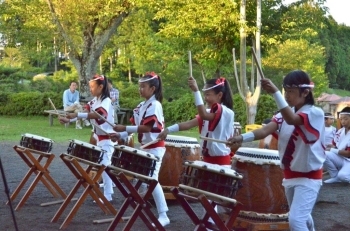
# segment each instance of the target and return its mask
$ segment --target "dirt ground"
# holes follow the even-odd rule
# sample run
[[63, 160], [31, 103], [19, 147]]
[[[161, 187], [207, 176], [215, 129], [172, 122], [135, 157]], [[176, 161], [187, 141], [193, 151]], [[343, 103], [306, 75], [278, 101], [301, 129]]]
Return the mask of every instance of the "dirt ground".
[[[350, 230], [350, 184], [338, 183], [337, 184], [323, 185], [313, 212], [313, 216], [317, 231]], [[58, 200], [53, 197], [42, 183], [39, 183], [23, 207], [18, 211], [14, 212], [18, 227], [20, 231], [54, 230], [58, 230], [72, 207], [73, 202], [65, 211], [58, 221], [54, 223], [50, 222], [57, 211], [60, 205], [54, 205], [43, 207], [39, 204]], [[1, 158], [10, 193], [13, 192], [28, 170], [27, 166], [13, 149], [13, 146], [19, 144], [14, 142], [10, 143], [4, 142], [0, 144], [0, 150]], [[65, 230], [80, 231], [88, 231], [107, 230], [109, 223], [99, 224], [93, 224], [92, 220], [108, 218], [112, 218], [114, 216], [104, 214], [96, 204], [92, 203], [92, 199], [88, 197], [71, 222]], [[76, 182], [76, 178], [58, 156], [62, 153], [66, 153], [69, 142], [59, 144], [55, 143], [51, 152], [56, 156], [49, 168], [51, 175], [66, 194], [68, 194]], [[188, 216], [180, 205], [175, 200], [168, 200], [169, 211], [168, 215], [171, 221], [170, 225], [166, 227], [166, 230], [181, 231], [193, 230], [194, 226]], [[7, 199], [4, 186], [2, 175], [0, 175], [0, 231], [10, 231], [15, 230], [10, 208], [6, 203]], [[112, 205], [117, 209], [122, 205], [123, 197], [115, 187]], [[139, 218], [131, 229], [141, 231], [147, 229]], [[30, 184], [27, 183], [13, 203], [13, 208], [15, 208]], [[196, 213], [202, 214], [203, 210], [200, 204], [196, 203], [190, 203]], [[123, 222], [117, 226], [116, 230], [122, 230]], [[34, 177], [31, 177], [28, 183], [33, 181]], [[153, 206], [152, 211], [156, 211]]]

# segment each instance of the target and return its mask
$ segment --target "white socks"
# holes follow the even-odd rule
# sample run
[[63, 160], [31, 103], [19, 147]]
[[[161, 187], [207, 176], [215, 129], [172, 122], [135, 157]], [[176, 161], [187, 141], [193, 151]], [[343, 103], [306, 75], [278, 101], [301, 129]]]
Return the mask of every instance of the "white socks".
[[166, 212], [162, 212], [158, 214], [160, 215], [159, 216], [158, 220], [163, 227], [170, 224], [170, 221], [168, 217], [167, 216]]

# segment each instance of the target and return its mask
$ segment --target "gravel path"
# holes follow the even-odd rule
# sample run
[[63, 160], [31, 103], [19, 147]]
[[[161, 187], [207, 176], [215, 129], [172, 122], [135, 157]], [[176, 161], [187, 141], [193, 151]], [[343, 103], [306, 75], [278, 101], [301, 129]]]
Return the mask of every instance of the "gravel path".
[[[322, 186], [318, 200], [313, 212], [313, 215], [317, 231], [350, 230], [350, 184], [339, 183]], [[25, 231], [36, 230], [58, 230], [71, 207], [65, 211], [57, 223], [50, 222], [60, 205], [53, 205], [45, 207], [40, 206], [41, 203], [48, 202], [56, 200], [40, 182], [25, 204], [19, 211], [15, 211], [16, 218], [19, 230]], [[18, 185], [28, 170], [27, 166], [12, 148], [19, 143], [3, 142], [0, 145], [2, 162], [10, 191], [13, 191]], [[90, 197], [88, 197], [71, 222], [65, 230], [80, 231], [84, 231], [107, 230], [109, 223], [95, 225], [91, 221], [98, 219], [111, 218], [111, 215], [105, 215], [97, 205], [93, 203]], [[63, 143], [59, 144], [55, 143], [52, 152], [56, 157], [51, 164], [49, 169], [52, 176], [65, 193], [69, 193], [76, 181], [71, 172], [58, 156], [66, 151], [69, 143]], [[168, 213], [171, 223], [165, 230], [182, 231], [193, 230], [194, 226], [182, 207], [178, 205], [176, 201], [168, 200], [169, 211]], [[7, 196], [4, 189], [3, 179], [0, 177], [0, 231], [15, 230], [9, 206], [5, 204], [7, 200]], [[112, 204], [117, 210], [121, 205], [123, 197], [116, 188]], [[147, 229], [141, 221], [137, 220], [132, 230], [142, 231]], [[202, 207], [197, 203], [191, 203], [195, 211], [199, 214], [203, 213]], [[24, 193], [23, 189], [13, 203], [13, 207], [16, 207]], [[116, 230], [120, 230], [124, 225], [118, 225]], [[27, 183], [25, 190], [30, 186]], [[31, 177], [29, 183], [35, 178]], [[257, 146], [253, 142], [252, 146]], [[152, 211], [156, 211], [153, 207]]]

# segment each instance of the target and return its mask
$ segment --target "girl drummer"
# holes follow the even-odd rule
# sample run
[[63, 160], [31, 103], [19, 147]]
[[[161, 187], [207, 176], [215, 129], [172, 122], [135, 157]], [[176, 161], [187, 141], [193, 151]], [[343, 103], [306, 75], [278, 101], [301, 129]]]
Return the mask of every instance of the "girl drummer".
[[311, 213], [317, 198], [322, 182], [322, 165], [325, 160], [324, 139], [324, 112], [319, 108], [314, 106], [314, 99], [311, 91], [314, 86], [305, 72], [300, 70], [295, 70], [286, 75], [283, 80], [283, 86], [285, 93], [284, 97], [275, 85], [268, 79], [261, 79], [262, 88], [273, 96], [280, 111], [273, 119], [270, 123], [261, 128], [229, 139], [230, 145], [234, 146], [242, 142], [249, 142], [255, 140], [263, 139], [268, 135], [273, 133], [277, 136], [276, 131], [279, 131], [278, 136], [278, 141], [279, 145], [278, 149], [281, 162], [281, 167], [284, 173], [283, 185], [285, 189], [285, 194], [290, 208], [289, 215], [289, 225], [291, 231], [314, 230], [314, 225]]
[[[139, 81], [139, 90], [141, 97], [145, 98], [145, 101], [141, 102], [134, 110], [133, 116], [131, 119], [133, 126], [116, 125], [114, 128], [115, 131], [120, 132], [121, 138], [126, 138], [129, 133], [138, 133], [139, 142], [143, 144], [156, 140], [158, 135], [164, 128], [164, 120], [163, 111], [161, 103], [163, 98], [162, 91], [162, 82], [160, 76], [153, 72], [151, 72], [142, 77]], [[158, 220], [162, 226], [169, 225], [170, 221], [166, 213], [168, 209], [162, 188], [159, 183], [158, 183], [152, 194], [155, 201], [159, 216]], [[165, 145], [164, 141], [160, 141], [146, 147], [146, 151], [158, 157], [160, 161], [157, 161], [154, 172], [152, 176], [154, 179], [158, 180], [158, 176], [160, 168], [165, 151]]]
[[[102, 116], [109, 122], [113, 124], [114, 122], [114, 110], [111, 101], [109, 97], [109, 91], [107, 81], [107, 77], [100, 75], [95, 75], [89, 82], [90, 91], [92, 96], [94, 97], [86, 106], [86, 112], [76, 113], [68, 113], [66, 117], [59, 117], [61, 123], [65, 123], [74, 121], [78, 119], [87, 119], [91, 120], [94, 128], [94, 137], [97, 138], [97, 144], [101, 149], [105, 151], [102, 160], [100, 164], [107, 166], [111, 164], [111, 159], [114, 151], [114, 147], [109, 135], [107, 135], [102, 131], [94, 126], [95, 124], [99, 125], [102, 129], [108, 133], [114, 134], [115, 138], [118, 134], [113, 130], [111, 126], [92, 111], [93, 110]], [[104, 186], [104, 195], [108, 201], [111, 201], [113, 192], [112, 181], [105, 171], [102, 175]]]
[[[204, 92], [204, 98], [208, 108], [205, 108], [204, 104], [195, 79], [191, 76], [188, 81], [189, 86], [193, 92], [198, 112], [198, 115], [193, 119], [188, 121], [173, 125], [165, 129], [157, 138], [165, 139], [168, 133], [186, 130], [198, 126], [200, 134], [205, 137], [222, 140], [227, 140], [228, 138], [233, 136], [234, 132], [233, 126], [234, 122], [233, 102], [231, 90], [229, 84], [225, 78], [212, 79], [207, 81], [202, 91]], [[231, 154], [231, 149], [222, 143], [207, 141], [203, 139], [201, 144], [202, 150], [203, 160], [209, 163], [223, 165], [230, 168], [231, 159], [230, 152]]]

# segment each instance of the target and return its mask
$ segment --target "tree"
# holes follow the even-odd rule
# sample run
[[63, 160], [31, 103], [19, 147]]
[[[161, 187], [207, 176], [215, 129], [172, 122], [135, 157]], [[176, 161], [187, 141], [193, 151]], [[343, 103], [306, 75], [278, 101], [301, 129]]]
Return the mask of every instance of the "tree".
[[[102, 0], [98, 1], [90, 0], [84, 0], [83, 7], [81, 2], [73, 0], [47, 0], [43, 1], [37, 0], [14, 0], [12, 1], [6, 1], [2, 3], [2, 9], [6, 14], [1, 18], [6, 22], [11, 22], [11, 26], [15, 29], [16, 33], [21, 33], [21, 30], [28, 30], [32, 28], [39, 32], [43, 32], [47, 30], [56, 35], [63, 38], [69, 48], [69, 57], [77, 70], [80, 80], [85, 86], [93, 74], [96, 73], [98, 61], [104, 47], [116, 30], [135, 7], [133, 3], [127, 0]], [[14, 37], [9, 34], [9, 38], [19, 39], [21, 37]], [[83, 93], [87, 89], [82, 89]], [[24, 43], [27, 41], [20, 41]]]
[[282, 80], [285, 75], [290, 71], [298, 69], [306, 71], [309, 75], [311, 79], [315, 84], [314, 95], [318, 96], [328, 88], [328, 80], [326, 75], [324, 72], [324, 66], [325, 60], [324, 51], [324, 47], [316, 44], [310, 44], [306, 39], [302, 39], [298, 40], [288, 40], [280, 44], [273, 47], [269, 52], [267, 57], [263, 61], [265, 67], [268, 67], [268, 69], [265, 73], [266, 77], [270, 78], [277, 86], [282, 86]]

